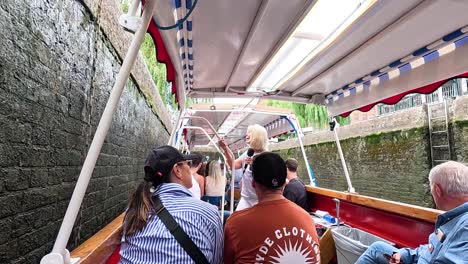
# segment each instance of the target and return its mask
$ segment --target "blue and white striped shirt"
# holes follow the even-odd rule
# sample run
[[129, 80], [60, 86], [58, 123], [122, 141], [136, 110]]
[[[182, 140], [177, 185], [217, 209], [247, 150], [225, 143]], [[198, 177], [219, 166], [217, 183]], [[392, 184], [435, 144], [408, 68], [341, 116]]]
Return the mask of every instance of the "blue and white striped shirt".
[[[209, 263], [222, 263], [223, 245], [223, 229], [220, 216], [217, 209], [209, 204], [194, 198], [188, 189], [179, 184], [171, 183], [164, 183], [155, 191], [154, 195], [159, 194], [161, 201], [176, 221], [193, 241], [200, 249], [206, 257]], [[169, 263], [194, 263], [190, 256], [186, 253], [166, 227], [157, 216], [152, 215], [143, 229], [129, 237], [122, 237], [120, 254], [121, 258], [119, 263], [123, 264], [132, 263], [138, 264]]]

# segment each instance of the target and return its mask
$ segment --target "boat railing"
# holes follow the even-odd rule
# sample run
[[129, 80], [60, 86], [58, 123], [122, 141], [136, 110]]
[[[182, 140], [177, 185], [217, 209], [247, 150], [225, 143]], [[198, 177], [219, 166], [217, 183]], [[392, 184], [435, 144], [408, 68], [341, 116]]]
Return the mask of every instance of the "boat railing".
[[376, 198], [355, 193], [343, 192], [310, 186], [306, 186], [308, 196], [309, 206], [312, 211], [319, 210], [327, 211], [332, 215], [336, 215], [336, 209], [335, 198], [340, 200], [340, 221], [348, 225], [378, 236], [394, 243], [400, 247], [416, 247], [427, 242], [427, 237], [434, 229], [434, 224], [437, 218], [444, 211]]

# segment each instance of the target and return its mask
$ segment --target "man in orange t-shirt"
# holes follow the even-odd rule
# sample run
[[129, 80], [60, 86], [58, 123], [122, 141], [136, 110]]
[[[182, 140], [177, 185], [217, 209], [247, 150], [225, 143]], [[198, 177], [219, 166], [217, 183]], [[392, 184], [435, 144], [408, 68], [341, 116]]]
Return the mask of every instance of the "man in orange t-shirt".
[[314, 222], [308, 213], [294, 203], [283, 197], [282, 191], [286, 178], [286, 167], [284, 161], [279, 155], [269, 152], [264, 152], [254, 158], [252, 168], [253, 180], [252, 184], [258, 196], [259, 203], [251, 208], [235, 212], [228, 219], [225, 226], [224, 257], [224, 263], [320, 263], [319, 244]]

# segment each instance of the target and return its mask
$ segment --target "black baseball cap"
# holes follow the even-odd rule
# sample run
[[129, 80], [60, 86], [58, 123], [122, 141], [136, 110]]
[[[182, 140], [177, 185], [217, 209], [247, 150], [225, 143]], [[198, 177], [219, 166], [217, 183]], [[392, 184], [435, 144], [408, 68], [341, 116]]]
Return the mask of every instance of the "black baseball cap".
[[277, 154], [270, 152], [264, 152], [255, 157], [252, 164], [252, 175], [255, 182], [272, 189], [275, 189], [283, 186], [286, 180], [287, 172], [286, 166], [284, 160]]
[[170, 173], [174, 165], [175, 164], [182, 161], [195, 159], [197, 155], [185, 155], [181, 153], [175, 148], [171, 146], [166, 145], [153, 149], [146, 159], [144, 169], [146, 173], [154, 173], [161, 177]]

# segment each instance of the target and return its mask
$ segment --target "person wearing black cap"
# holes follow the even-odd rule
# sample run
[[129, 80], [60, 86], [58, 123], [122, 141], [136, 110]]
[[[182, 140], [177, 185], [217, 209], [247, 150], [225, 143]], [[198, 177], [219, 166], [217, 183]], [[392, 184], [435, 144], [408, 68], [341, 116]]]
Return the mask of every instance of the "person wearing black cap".
[[282, 193], [282, 189], [286, 181], [286, 166], [284, 161], [279, 155], [269, 152], [264, 152], [253, 159], [252, 167], [253, 187], [258, 197], [258, 203], [250, 208], [234, 212], [227, 220], [224, 231], [224, 263], [320, 263], [319, 244], [314, 222], [308, 213], [284, 197]]
[[[145, 177], [130, 198], [129, 205], [124, 218], [123, 229], [123, 234], [120, 253], [121, 258], [119, 263], [191, 263], [195, 259], [191, 253], [195, 251], [205, 259], [204, 263], [222, 263], [223, 233], [221, 219], [217, 210], [210, 205], [193, 197], [189, 189], [192, 185], [192, 178], [190, 170], [191, 159], [196, 156], [182, 154], [176, 149], [170, 146], [163, 146], [155, 149], [148, 155], [144, 165]], [[194, 246], [195, 250], [187, 250], [188, 246], [182, 246], [180, 233], [184, 232]], [[170, 215], [182, 231], [177, 228], [176, 232], [169, 231], [167, 222]], [[177, 237], [175, 233], [179, 233]]]

